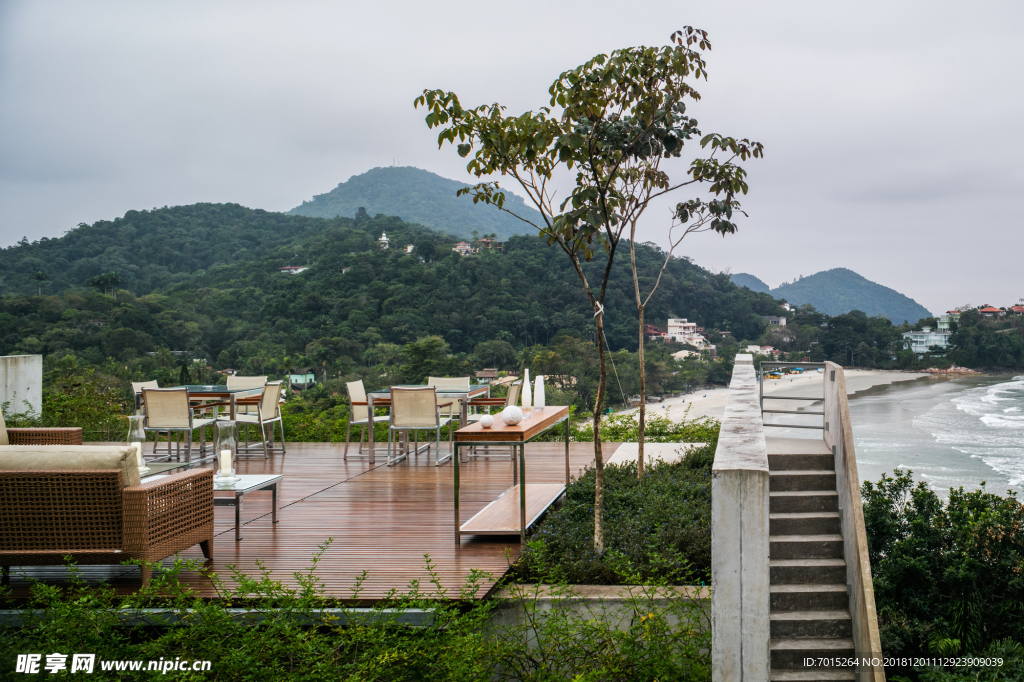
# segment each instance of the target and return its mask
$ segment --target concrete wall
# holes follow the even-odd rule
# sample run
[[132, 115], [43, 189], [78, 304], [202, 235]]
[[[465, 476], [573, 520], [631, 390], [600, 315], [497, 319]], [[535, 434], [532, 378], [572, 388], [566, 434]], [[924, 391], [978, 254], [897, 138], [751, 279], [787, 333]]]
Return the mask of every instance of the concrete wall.
[[770, 679], [769, 638], [770, 584], [769, 579], [769, 470], [766, 445], [758, 397], [758, 388], [752, 354], [737, 354], [712, 472], [712, 678], [714, 682], [763, 681]]
[[4, 414], [19, 414], [32, 411], [41, 416], [42, 406], [42, 355], [21, 355], [19, 356], [0, 356], [0, 404], [9, 403]]
[[[844, 372], [839, 365], [829, 362], [825, 365], [824, 390], [824, 408], [826, 424], [825, 441], [834, 453], [839, 507], [847, 571], [847, 590], [849, 594], [855, 650], [858, 658], [882, 658], [873, 590], [873, 586], [860, 491], [860, 479], [857, 469]], [[885, 682], [884, 666], [869, 665], [857, 667], [857, 679], [863, 682]]]

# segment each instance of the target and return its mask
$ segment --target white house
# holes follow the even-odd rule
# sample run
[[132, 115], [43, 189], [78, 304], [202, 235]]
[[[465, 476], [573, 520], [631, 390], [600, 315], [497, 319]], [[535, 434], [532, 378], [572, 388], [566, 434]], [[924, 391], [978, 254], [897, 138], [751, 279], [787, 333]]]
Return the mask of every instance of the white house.
[[762, 319], [766, 320], [770, 325], [781, 326], [786, 326], [787, 318], [779, 316], [765, 316], [761, 315]]
[[911, 331], [903, 333], [903, 338], [911, 340], [911, 349], [920, 356], [927, 352], [931, 347], [936, 346], [942, 349], [948, 348], [948, 340], [951, 332], [947, 330], [940, 330], [932, 331], [930, 327], [925, 327], [920, 331]]
[[298, 274], [305, 271], [310, 268], [307, 266], [286, 266], [279, 268], [279, 271], [288, 274]]
[[697, 332], [697, 323], [690, 323], [685, 319], [678, 319], [670, 318], [667, 322], [667, 330], [665, 336], [666, 340], [690, 344], [701, 350], [707, 345], [706, 339]]

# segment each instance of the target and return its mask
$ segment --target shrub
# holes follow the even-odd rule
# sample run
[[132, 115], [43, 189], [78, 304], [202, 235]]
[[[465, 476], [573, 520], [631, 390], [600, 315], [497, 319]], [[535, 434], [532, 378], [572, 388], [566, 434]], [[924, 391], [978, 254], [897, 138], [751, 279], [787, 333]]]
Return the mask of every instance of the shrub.
[[[864, 513], [883, 651], [888, 656], [977, 656], [994, 648], [1009, 651], [1014, 643], [1024, 643], [1024, 507], [1011, 492], [1006, 498], [980, 490], [952, 489], [945, 503], [923, 483], [914, 484], [909, 471], [896, 470], [894, 478], [883, 475], [879, 483], [863, 483]], [[921, 669], [922, 679], [948, 679], [937, 672]]]
[[[525, 618], [496, 623], [492, 618], [497, 601], [477, 599], [480, 574], [472, 573], [457, 594], [443, 589], [429, 557], [425, 557], [429, 585], [413, 581], [407, 591], [379, 602], [367, 612], [349, 609], [326, 595], [315, 569], [330, 542], [325, 543], [307, 571], [294, 574], [295, 588], [284, 584], [264, 568], [254, 577], [232, 569], [233, 588], [214, 578], [220, 597], [201, 600], [181, 582], [183, 574], [198, 567], [196, 561], [177, 560], [137, 593], [119, 598], [109, 586], [88, 586], [70, 563], [71, 583], [67, 589], [35, 582], [29, 602], [22, 604], [23, 628], [0, 626], [0, 670], [2, 679], [21, 679], [23, 674], [14, 673], [17, 654], [65, 654], [92, 653], [97, 655], [92, 679], [152, 679], [154, 672], [104, 671], [104, 661], [211, 660], [210, 672], [175, 671], [175, 679], [207, 679], [270, 682], [281, 680], [436, 680], [440, 681], [590, 679], [614, 682], [639, 679], [710, 680], [710, 633], [706, 603], [654, 589], [632, 591], [627, 601], [625, 622], [606, 622], [589, 617], [568, 594], [557, 595], [551, 611], [538, 610], [536, 596], [512, 584], [511, 591]], [[433, 626], [416, 627], [399, 623], [399, 616], [411, 609], [426, 609], [433, 614]], [[160, 609], [144, 624], [126, 622], [142, 608]], [[349, 596], [358, 599], [365, 572], [356, 581]], [[343, 620], [324, 612], [325, 607], [342, 608]], [[242, 618], [226, 610], [232, 606], [246, 609]]]
[[706, 577], [710, 569], [710, 539], [711, 465], [715, 446], [709, 443], [677, 463], [656, 463], [638, 480], [636, 463], [605, 467], [605, 554], [597, 555], [593, 547], [594, 469], [588, 469], [569, 485], [563, 504], [549, 514], [533, 531], [516, 567], [517, 575], [522, 580], [553, 580], [579, 584], [624, 584], [625, 579], [647, 581], [663, 578], [678, 586], [695, 575]]

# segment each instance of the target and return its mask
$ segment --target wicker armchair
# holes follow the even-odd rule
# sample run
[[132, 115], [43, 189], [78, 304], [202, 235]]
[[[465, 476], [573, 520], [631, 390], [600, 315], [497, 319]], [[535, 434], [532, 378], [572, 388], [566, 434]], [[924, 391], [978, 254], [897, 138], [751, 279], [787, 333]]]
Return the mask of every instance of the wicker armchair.
[[59, 427], [55, 428], [6, 428], [9, 445], [79, 445], [83, 443], [82, 431], [81, 427]]
[[[212, 469], [191, 471], [153, 479], [135, 486], [123, 487], [121, 469], [28, 470], [0, 470], [0, 565], [6, 585], [11, 566], [60, 565], [68, 554], [79, 564], [117, 564], [130, 559], [156, 562], [199, 543], [205, 557], [211, 560], [214, 529]], [[150, 566], [140, 566], [143, 586], [150, 581]]]

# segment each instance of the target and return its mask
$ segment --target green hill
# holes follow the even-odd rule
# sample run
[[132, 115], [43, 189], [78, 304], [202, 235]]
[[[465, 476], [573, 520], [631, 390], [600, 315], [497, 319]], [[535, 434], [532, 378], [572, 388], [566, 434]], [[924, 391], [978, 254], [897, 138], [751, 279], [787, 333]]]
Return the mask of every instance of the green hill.
[[928, 310], [912, 299], [892, 289], [871, 281], [848, 269], [836, 268], [809, 276], [773, 289], [771, 295], [795, 305], [811, 304], [820, 312], [833, 316], [856, 310], [866, 313], [869, 317], [884, 316], [897, 325], [906, 320], [913, 323], [920, 319], [932, 316]]
[[[0, 354], [37, 353], [59, 357], [71, 352], [92, 365], [110, 358], [125, 362], [161, 348], [189, 351], [235, 368], [260, 357], [275, 358], [305, 353], [312, 342], [326, 338], [339, 354], [362, 364], [363, 352], [381, 344], [403, 344], [428, 335], [442, 335], [455, 353], [472, 351], [480, 342], [503, 338], [519, 348], [552, 340], [560, 331], [591, 337], [592, 316], [576, 276], [564, 255], [535, 236], [513, 236], [503, 251], [462, 257], [450, 250], [457, 238], [394, 217], [317, 219], [249, 209], [237, 205], [200, 204], [147, 211], [131, 211], [121, 218], [81, 226], [60, 237], [0, 250], [0, 270], [5, 278], [0, 306]], [[780, 312], [772, 297], [736, 287], [727, 280], [679, 257], [670, 263], [654, 301], [647, 308], [647, 319], [661, 325], [667, 317], [687, 317], [706, 327], [732, 330], [737, 338], [757, 338], [765, 327], [760, 315]], [[636, 348], [636, 321], [628, 259], [617, 262], [606, 300], [608, 340], [614, 349]], [[91, 276], [113, 271], [125, 281], [116, 299], [83, 286]], [[637, 256], [645, 281], [656, 277], [661, 253], [643, 245]], [[385, 230], [396, 244], [415, 244], [414, 256], [399, 249], [379, 250], [376, 239]], [[40, 268], [51, 274], [40, 296], [30, 275]], [[309, 265], [309, 270], [296, 275], [279, 272], [284, 265]], [[586, 266], [597, 277], [598, 262]]]
[[[533, 234], [533, 228], [495, 207], [480, 203], [475, 205], [469, 196], [457, 197], [456, 192], [467, 185], [414, 167], [386, 167], [373, 169], [363, 174], [352, 177], [329, 192], [319, 195], [288, 212], [292, 215], [327, 218], [342, 217], [354, 217], [361, 206], [372, 216], [379, 214], [399, 217], [408, 222], [418, 223], [437, 230], [469, 238], [475, 229], [480, 235], [495, 233], [500, 240], [506, 240], [514, 234]], [[539, 222], [541, 214], [526, 205], [522, 197], [506, 192], [506, 206], [523, 216]]]
[[739, 287], [746, 287], [755, 292], [770, 293], [771, 289], [767, 284], [755, 276], [745, 273], [739, 273], [731, 275], [730, 280]]

